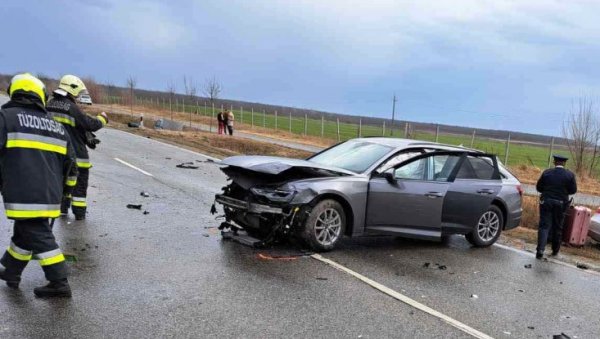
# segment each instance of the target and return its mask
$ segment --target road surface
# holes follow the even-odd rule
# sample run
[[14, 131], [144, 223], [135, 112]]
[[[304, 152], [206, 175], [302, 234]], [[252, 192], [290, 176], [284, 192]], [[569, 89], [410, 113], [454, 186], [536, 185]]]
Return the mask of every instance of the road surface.
[[[259, 253], [268, 256], [300, 252], [296, 249], [282, 247], [260, 251], [222, 240], [215, 228], [220, 223], [208, 213], [214, 196], [226, 182], [218, 167], [199, 154], [116, 130], [107, 129], [97, 133], [103, 142], [91, 155], [94, 165], [91, 176], [87, 221], [57, 220], [54, 231], [64, 251], [76, 257], [70, 280], [75, 296], [70, 300], [39, 300], [32, 295], [32, 288], [45, 282], [41, 268], [33, 261], [25, 271], [19, 292], [0, 285], [0, 337], [22, 338], [191, 337], [210, 337], [279, 338], [283, 337], [354, 338], [408, 337], [415, 338], [467, 338], [471, 336], [437, 317], [423, 312], [373, 288], [357, 278], [310, 257], [287, 261], [261, 259]], [[548, 337], [562, 332], [581, 338], [599, 337], [600, 275], [552, 263], [536, 261], [531, 254], [500, 248], [472, 249], [463, 237], [455, 236], [445, 243], [424, 242], [383, 237], [344, 240], [340, 249], [322, 256], [488, 336], [499, 338]], [[8, 246], [12, 223], [3, 218], [0, 222], [0, 246]], [[201, 167], [197, 170], [176, 168], [177, 163], [194, 161]], [[143, 204], [142, 211], [126, 209], [128, 203]], [[140, 195], [143, 190], [151, 195], [147, 198]]]

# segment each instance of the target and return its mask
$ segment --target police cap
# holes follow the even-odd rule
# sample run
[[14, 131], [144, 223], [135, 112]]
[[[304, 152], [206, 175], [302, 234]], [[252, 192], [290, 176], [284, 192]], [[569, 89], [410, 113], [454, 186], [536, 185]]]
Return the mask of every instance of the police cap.
[[555, 154], [553, 155], [554, 161], [561, 162], [565, 162], [569, 159], [567, 157], [560, 155]]

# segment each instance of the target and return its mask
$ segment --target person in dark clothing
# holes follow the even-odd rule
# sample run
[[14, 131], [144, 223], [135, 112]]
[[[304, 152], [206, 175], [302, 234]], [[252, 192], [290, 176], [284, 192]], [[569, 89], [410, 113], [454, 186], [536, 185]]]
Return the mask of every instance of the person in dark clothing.
[[72, 189], [77, 176], [75, 152], [68, 134], [60, 123], [53, 120], [44, 107], [47, 98], [44, 84], [38, 79], [27, 73], [13, 76], [8, 90], [11, 100], [0, 108], [0, 184], [6, 216], [14, 221], [14, 229], [10, 245], [0, 260], [4, 268], [0, 268], [0, 277], [11, 288], [18, 288], [21, 280], [21, 274], [31, 259], [39, 260], [49, 284], [34, 289], [34, 294], [39, 297], [71, 297], [71, 290], [67, 279], [68, 269], [65, 258], [58, 245], [53, 234], [50, 220], [59, 217], [61, 197]]
[[217, 114], [218, 128], [218, 134], [224, 134], [225, 130], [226, 122], [225, 114], [222, 111]]
[[77, 165], [79, 172], [76, 185], [71, 196], [64, 196], [61, 206], [61, 214], [67, 215], [69, 207], [71, 207], [76, 220], [84, 220], [86, 216], [87, 204], [87, 192], [89, 177], [89, 171], [92, 166], [90, 161], [87, 146], [95, 148], [96, 141], [92, 133], [100, 129], [106, 125], [108, 121], [107, 115], [103, 112], [96, 117], [89, 116], [80, 110], [76, 102], [77, 97], [87, 92], [85, 85], [78, 77], [71, 75], [64, 75], [60, 81], [59, 88], [53, 92], [53, 96], [47, 105], [47, 109], [52, 115], [54, 120], [61, 123], [67, 131], [73, 142], [77, 158]]
[[562, 231], [565, 212], [568, 207], [569, 197], [577, 192], [576, 176], [564, 167], [568, 158], [554, 154], [554, 160], [555, 168], [549, 169], [543, 172], [537, 183], [536, 188], [541, 195], [540, 200], [540, 219], [538, 233], [538, 243], [536, 253], [536, 258], [541, 259], [548, 240], [549, 233], [552, 235], [552, 256], [558, 255], [560, 249], [562, 238]]

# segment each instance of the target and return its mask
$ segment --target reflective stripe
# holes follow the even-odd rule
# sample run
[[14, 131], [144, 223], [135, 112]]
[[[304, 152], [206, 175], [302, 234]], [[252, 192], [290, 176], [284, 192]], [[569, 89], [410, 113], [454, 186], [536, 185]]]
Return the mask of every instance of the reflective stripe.
[[78, 168], [91, 168], [92, 166], [92, 165], [89, 159], [81, 158], [77, 158], [76, 160]]
[[87, 207], [86, 198], [84, 197], [72, 197], [72, 206], [77, 207]]
[[52, 113], [52, 116], [54, 120], [63, 124], [69, 125], [73, 127], [77, 126], [76, 125], [75, 119], [69, 115], [65, 114], [57, 113]]
[[65, 258], [63, 254], [60, 249], [56, 249], [54, 250], [34, 255], [34, 258], [38, 260], [41, 266], [47, 266], [59, 263], [65, 261]]
[[11, 79], [9, 91], [9, 96], [13, 97], [12, 96], [14, 92], [20, 90], [28, 92], [32, 92], [38, 95], [42, 101], [45, 106], [46, 102], [45, 86], [43, 82], [37, 78], [28, 73], [24, 73], [16, 75]]
[[12, 241], [9, 247], [8, 246], [7, 252], [16, 259], [23, 261], [27, 261], [31, 260], [32, 256], [32, 252], [27, 250], [22, 249], [15, 245]]
[[107, 123], [106, 119], [102, 116], [100, 115], [96, 117], [101, 121], [103, 125], [106, 125]]
[[35, 218], [39, 217], [46, 218], [57, 218], [60, 214], [60, 204], [26, 204], [8, 203], [4, 203], [5, 208], [6, 216], [10, 218]]
[[34, 134], [15, 132], [7, 134], [6, 148], [27, 148], [55, 152], [65, 155], [67, 152], [67, 141], [55, 138]]
[[67, 177], [66, 184], [66, 185], [71, 187], [76, 186], [77, 181], [77, 177], [75, 176], [73, 177]]

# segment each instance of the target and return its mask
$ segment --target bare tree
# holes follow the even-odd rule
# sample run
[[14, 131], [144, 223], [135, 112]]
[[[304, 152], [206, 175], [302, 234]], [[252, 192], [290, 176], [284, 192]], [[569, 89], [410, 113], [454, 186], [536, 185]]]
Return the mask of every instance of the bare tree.
[[167, 87], [167, 91], [169, 95], [169, 109], [171, 113], [171, 120], [173, 120], [173, 114], [172, 103], [174, 100], [175, 95], [176, 91], [176, 86], [175, 84], [171, 82]]
[[104, 95], [102, 87], [90, 76], [87, 77], [82, 79], [93, 102], [101, 103], [104, 99]]
[[218, 99], [220, 94], [222, 90], [222, 87], [219, 81], [214, 76], [211, 78], [206, 80], [203, 90], [204, 95], [210, 100], [211, 104], [213, 104], [215, 99]]
[[116, 87], [110, 80], [109, 80], [105, 82], [104, 86], [106, 91], [106, 95], [109, 101], [111, 108], [112, 109]]
[[134, 96], [134, 91], [136, 87], [137, 83], [137, 79], [133, 76], [131, 75], [127, 78], [126, 83], [128, 90], [129, 88], [130, 102], [130, 114], [133, 115], [133, 106], [135, 97]]
[[[191, 77], [187, 78], [184, 74], [183, 80], [184, 84], [184, 88], [187, 99], [188, 97], [188, 102], [193, 102], [193, 101], [197, 94], [197, 87], [195, 83]], [[192, 110], [190, 110], [190, 126], [191, 128], [192, 120]], [[184, 103], [184, 112], [185, 110], [185, 101]]]
[[[595, 156], [598, 151], [598, 138], [600, 138], [600, 124], [597, 117], [594, 114], [594, 103], [590, 98], [584, 97], [579, 99], [577, 105], [573, 104], [567, 120], [563, 125], [563, 135], [567, 140], [568, 147], [572, 157], [575, 172], [580, 175], [584, 174], [585, 170], [589, 168], [591, 172], [596, 163]], [[592, 156], [590, 159], [590, 152]]]

